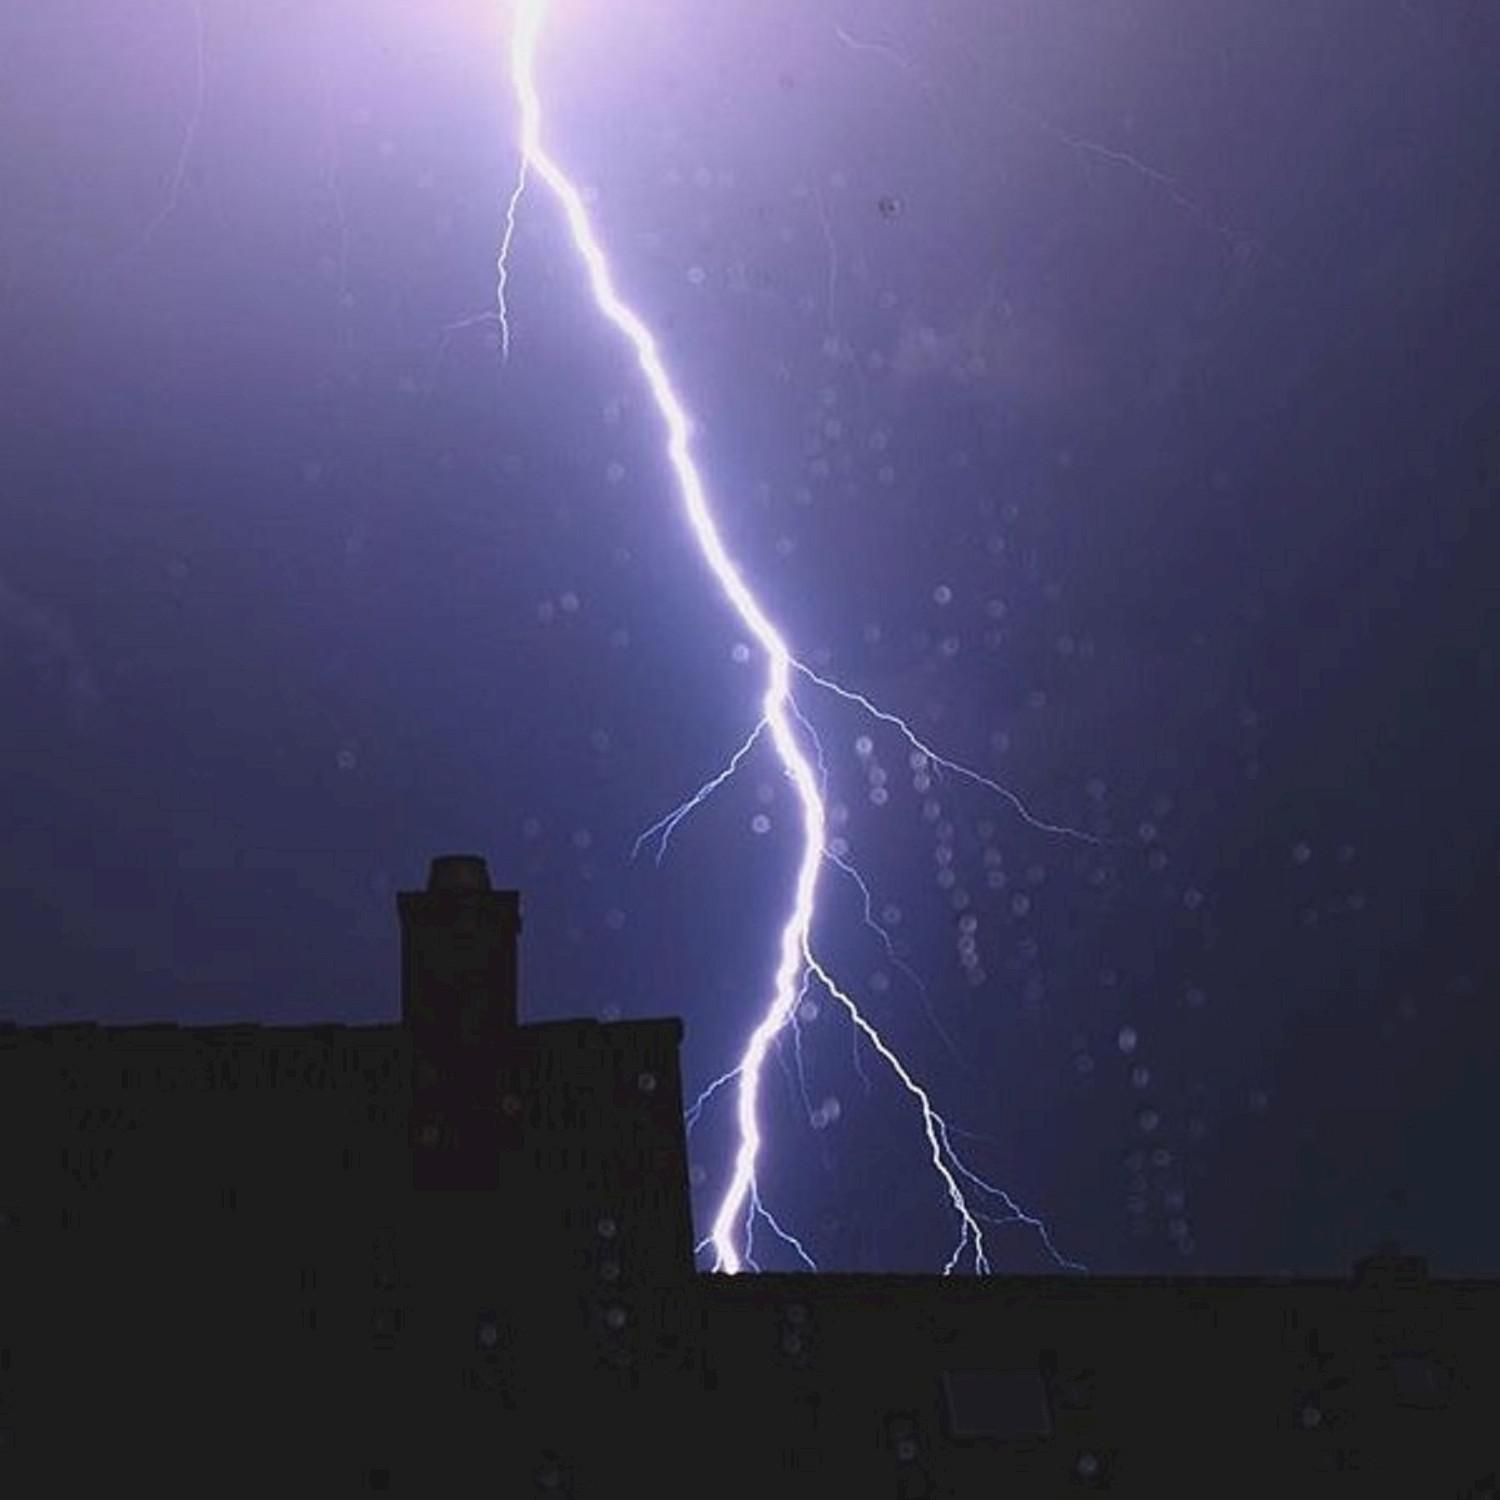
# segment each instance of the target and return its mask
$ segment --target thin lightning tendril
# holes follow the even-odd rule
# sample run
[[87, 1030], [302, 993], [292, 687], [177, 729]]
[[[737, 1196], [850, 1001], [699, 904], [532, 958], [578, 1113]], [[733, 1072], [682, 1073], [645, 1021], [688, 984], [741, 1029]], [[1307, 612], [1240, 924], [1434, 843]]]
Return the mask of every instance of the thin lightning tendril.
[[811, 982], [811, 976], [809, 972], [804, 977], [798, 997], [798, 1003], [792, 1014], [791, 1023], [796, 1079], [802, 1104], [809, 1121], [816, 1127], [818, 1123], [808, 1090], [804, 1057], [802, 1047], [802, 1018], [803, 1008]]
[[715, 1271], [754, 1269], [753, 1230], [758, 1217], [813, 1270], [816, 1263], [799, 1241], [780, 1226], [761, 1200], [756, 1171], [764, 1138], [759, 1113], [761, 1076], [768, 1051], [793, 1018], [812, 977], [845, 1008], [854, 1026], [919, 1104], [932, 1162], [960, 1224], [959, 1240], [943, 1271], [950, 1275], [968, 1253], [978, 1274], [990, 1271], [982, 1225], [996, 1216], [971, 1210], [958, 1177], [1004, 1202], [1010, 1221], [1042, 1226], [960, 1162], [925, 1091], [815, 956], [811, 943], [818, 884], [827, 851], [827, 811], [817, 771], [798, 732], [806, 723], [792, 697], [794, 671], [854, 703], [900, 731], [936, 764], [969, 777], [1005, 797], [1034, 828], [1073, 833], [1033, 818], [1014, 794], [982, 775], [932, 753], [901, 719], [876, 708], [868, 699], [825, 679], [797, 661], [724, 544], [690, 447], [694, 428], [663, 362], [654, 333], [617, 291], [609, 262], [578, 188], [543, 145], [541, 103], [533, 71], [547, 0], [517, 0], [511, 79], [520, 106], [522, 170], [508, 209], [498, 280], [501, 326], [508, 343], [508, 315], [503, 302], [514, 214], [529, 171], [542, 181], [559, 203], [599, 312], [629, 342], [666, 430], [666, 452], [687, 521], [712, 578], [765, 657], [767, 672], [758, 725], [726, 769], [638, 840], [662, 829], [662, 847], [674, 827], [730, 776], [766, 730], [799, 804], [802, 838], [791, 903], [782, 927], [772, 994], [735, 1067], [706, 1088], [687, 1115], [690, 1129], [713, 1093], [735, 1081], [737, 1141], [730, 1178], [701, 1251], [712, 1245]]
[[685, 1113], [686, 1131], [691, 1132], [701, 1115], [703, 1109], [718, 1090], [738, 1078], [741, 1069], [737, 1066], [713, 1081], [702, 1090], [692, 1106]]
[[502, 360], [507, 359], [510, 345], [510, 323], [506, 297], [509, 268], [509, 257], [515, 229], [517, 211], [526, 186], [529, 156], [523, 152], [518, 169], [516, 184], [507, 202], [504, 231], [497, 257], [496, 271], [497, 275], [496, 296], [497, 314], [501, 337]]
[[813, 744], [819, 775], [820, 792], [826, 796], [829, 775], [828, 766], [821, 739], [812, 723], [804, 715], [793, 697], [790, 704], [793, 715]]
[[754, 746], [768, 723], [763, 717], [726, 766], [715, 776], [701, 786], [693, 795], [638, 836], [632, 850], [632, 860], [638, 857], [641, 849], [651, 838], [660, 836], [655, 857], [658, 866], [662, 862], [672, 833], [680, 823], [723, 783], [731, 778]]
[[1007, 801], [1027, 825], [1039, 831], [1071, 838], [1096, 846], [1103, 842], [1099, 837], [1071, 827], [1047, 822], [1033, 815], [1015, 792], [972, 768], [943, 756], [922, 741], [903, 718], [878, 707], [865, 696], [820, 675], [798, 660], [791, 665], [818, 685], [847, 701], [855, 703], [876, 719], [897, 728], [910, 745], [940, 770], [946, 770], [984, 787]]
[[[840, 988], [815, 957], [809, 946], [804, 951], [805, 962], [830, 995], [845, 1008], [851, 1020], [918, 1102], [934, 1168], [947, 1190], [950, 1201], [960, 1221], [960, 1239], [944, 1268], [944, 1275], [951, 1275], [968, 1249], [972, 1248], [975, 1274], [988, 1274], [990, 1267], [979, 1220], [971, 1210], [948, 1163], [954, 1154], [947, 1142], [944, 1122], [933, 1109], [928, 1095], [915, 1081], [847, 994]], [[966, 1171], [975, 1182], [982, 1181]]]
[[[1001, 98], [1000, 105], [1079, 156], [1087, 155], [1123, 168], [1165, 192], [1178, 209], [1220, 237], [1240, 256], [1258, 249], [1255, 238], [1216, 219], [1173, 175], [1153, 166], [1131, 152], [1070, 133], [1051, 120], [1011, 100]], [[886, 58], [909, 76], [934, 100], [940, 96], [933, 79], [893, 45], [881, 40], [856, 37], [838, 24], [832, 30], [839, 42], [851, 50], [873, 53]], [[952, 122], [944, 111], [944, 126], [952, 133]]]
[[774, 1233], [795, 1252], [810, 1271], [816, 1272], [819, 1268], [798, 1238], [783, 1228], [762, 1202], [757, 1189], [752, 1185], [750, 1198], [751, 1209], [746, 1222], [746, 1254], [749, 1254], [754, 1219], [757, 1215], [764, 1219]]
[[967, 1070], [970, 1066], [955, 1042], [939, 1020], [932, 1006], [930, 994], [919, 974], [897, 954], [890, 931], [873, 916], [873, 897], [868, 885], [858, 868], [845, 856], [830, 849], [826, 853], [830, 862], [850, 877], [862, 896], [864, 923], [881, 941], [888, 960], [916, 989], [922, 1000], [925, 1012], [956, 1063]]
[[138, 237], [136, 249], [144, 249], [165, 222], [176, 210], [185, 181], [188, 167], [195, 146], [204, 108], [206, 80], [205, 31], [202, 0], [196, 0], [193, 5], [195, 46], [195, 65], [193, 98], [165, 197], [159, 209], [143, 229]]
[[507, 200], [503, 232], [496, 260], [495, 306], [455, 320], [444, 325], [426, 382], [424, 399], [432, 394], [442, 362], [455, 335], [477, 326], [490, 326], [499, 329], [501, 363], [508, 362], [511, 334], [507, 296], [510, 257], [519, 205], [527, 184], [528, 157], [523, 153], [520, 160], [515, 184]]

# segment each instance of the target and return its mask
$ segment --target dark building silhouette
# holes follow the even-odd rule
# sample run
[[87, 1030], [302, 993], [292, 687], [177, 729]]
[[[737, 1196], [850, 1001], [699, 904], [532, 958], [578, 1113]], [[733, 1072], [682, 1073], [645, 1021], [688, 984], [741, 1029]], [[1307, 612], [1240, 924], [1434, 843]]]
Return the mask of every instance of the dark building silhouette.
[[1124, 1495], [1496, 1496], [1500, 1456], [1500, 1281], [1430, 1279], [1421, 1260], [1383, 1249], [1344, 1279], [703, 1275], [693, 1270], [677, 1021], [518, 1023], [518, 895], [493, 889], [480, 858], [435, 859], [426, 891], [402, 893], [402, 1024], [385, 1026], [0, 1027], [0, 1496], [410, 1495], [1053, 1497], [1098, 1491]]

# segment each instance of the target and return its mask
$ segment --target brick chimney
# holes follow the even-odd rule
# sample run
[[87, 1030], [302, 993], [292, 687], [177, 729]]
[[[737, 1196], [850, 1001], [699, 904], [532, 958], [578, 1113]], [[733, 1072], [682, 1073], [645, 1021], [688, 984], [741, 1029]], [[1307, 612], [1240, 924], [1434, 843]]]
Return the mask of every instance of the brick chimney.
[[411, 1144], [415, 1187], [493, 1189], [498, 1181], [498, 1105], [495, 1079], [506, 1041], [518, 1025], [517, 941], [520, 930], [519, 892], [492, 888], [485, 859], [474, 855], [448, 855], [432, 859], [426, 890], [397, 893], [402, 936], [402, 1020], [411, 1044], [412, 1072]]

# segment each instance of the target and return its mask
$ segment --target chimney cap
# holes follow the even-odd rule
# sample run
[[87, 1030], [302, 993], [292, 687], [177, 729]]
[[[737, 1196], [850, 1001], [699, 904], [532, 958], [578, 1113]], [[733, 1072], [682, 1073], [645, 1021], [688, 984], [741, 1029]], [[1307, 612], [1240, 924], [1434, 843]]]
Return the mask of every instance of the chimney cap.
[[492, 888], [487, 864], [483, 856], [468, 854], [438, 856], [431, 860], [427, 888], [429, 892], [453, 892], [488, 891]]

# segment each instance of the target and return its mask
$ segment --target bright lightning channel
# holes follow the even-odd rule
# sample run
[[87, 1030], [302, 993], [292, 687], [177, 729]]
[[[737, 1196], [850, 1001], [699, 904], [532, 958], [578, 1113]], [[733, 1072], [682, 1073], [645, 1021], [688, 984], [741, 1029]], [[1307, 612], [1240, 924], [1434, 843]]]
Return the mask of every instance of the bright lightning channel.
[[[727, 767], [672, 813], [644, 833], [635, 848], [658, 836], [658, 859], [677, 824], [723, 783], [766, 732], [801, 808], [802, 839], [790, 909], [782, 926], [772, 994], [736, 1065], [706, 1089], [687, 1115], [691, 1127], [712, 1094], [736, 1083], [738, 1140], [731, 1176], [701, 1250], [713, 1246], [715, 1271], [755, 1270], [753, 1230], [759, 1218], [813, 1270], [816, 1264], [797, 1238], [783, 1229], [762, 1202], [756, 1172], [764, 1137], [759, 1113], [761, 1076], [768, 1050], [789, 1023], [813, 978], [845, 1008], [853, 1024], [918, 1104], [933, 1166], [959, 1223], [959, 1239], [943, 1271], [952, 1274], [968, 1254], [978, 1275], [990, 1271], [982, 1224], [1023, 1222], [1037, 1230], [1058, 1265], [1084, 1269], [1058, 1255], [1039, 1221], [1021, 1212], [1009, 1197], [965, 1167], [951, 1145], [947, 1126], [926, 1094], [854, 1002], [819, 963], [812, 942], [820, 871], [829, 856], [826, 807], [820, 778], [797, 730], [808, 727], [792, 698], [795, 672], [898, 729], [936, 765], [967, 777], [1006, 797], [1028, 822], [1051, 831], [1073, 833], [1033, 819], [1014, 795], [991, 780], [927, 749], [903, 721], [798, 662], [724, 544], [691, 450], [692, 424], [668, 373], [651, 329], [618, 292], [608, 259], [576, 185], [545, 147], [534, 64], [548, 0], [517, 0], [511, 59], [512, 83], [521, 114], [521, 170], [507, 206], [505, 234], [498, 259], [498, 319], [508, 349], [507, 265], [518, 205], [530, 174], [541, 180], [558, 201], [600, 314], [628, 340], [666, 430], [666, 451], [686, 517], [712, 578], [765, 657], [767, 672], [759, 722]], [[1005, 1217], [971, 1208], [960, 1179], [1004, 1205]]]

